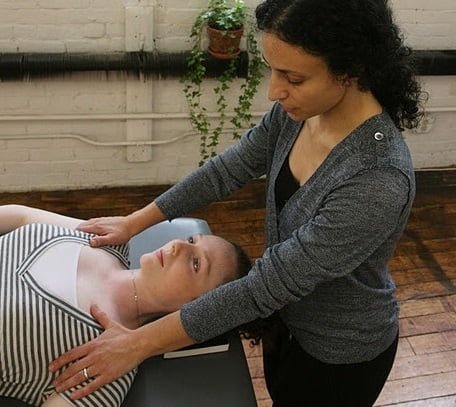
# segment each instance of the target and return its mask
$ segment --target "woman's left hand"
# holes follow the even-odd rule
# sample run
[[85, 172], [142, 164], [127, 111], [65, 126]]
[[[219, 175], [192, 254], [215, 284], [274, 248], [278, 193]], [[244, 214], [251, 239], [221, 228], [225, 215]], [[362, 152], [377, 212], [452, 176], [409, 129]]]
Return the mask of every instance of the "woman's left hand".
[[109, 383], [132, 370], [142, 362], [135, 333], [110, 319], [96, 306], [92, 306], [91, 312], [105, 330], [100, 336], [85, 344], [72, 349], [59, 357], [50, 364], [49, 369], [54, 372], [63, 367], [69, 365], [57, 378], [55, 382], [56, 392], [62, 392], [86, 381], [87, 383], [84, 387], [73, 392], [70, 396], [75, 400], [86, 396], [104, 385]]

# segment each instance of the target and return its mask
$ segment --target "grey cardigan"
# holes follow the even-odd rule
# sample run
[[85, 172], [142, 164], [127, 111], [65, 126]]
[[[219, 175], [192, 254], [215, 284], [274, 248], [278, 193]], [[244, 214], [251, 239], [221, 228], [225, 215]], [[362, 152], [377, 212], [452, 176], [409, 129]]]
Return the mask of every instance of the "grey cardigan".
[[279, 171], [303, 124], [292, 121], [277, 103], [258, 125], [246, 133], [240, 141], [185, 178], [158, 198], [155, 202], [170, 219], [228, 195], [252, 178], [267, 175], [267, 187], [265, 233], [266, 251], [255, 263], [248, 276], [222, 286], [182, 307], [181, 318], [187, 333], [197, 341], [203, 341], [256, 318], [268, 316], [277, 310], [304, 350], [320, 360], [329, 363], [355, 363], [373, 359], [393, 342], [398, 330], [398, 304], [394, 294], [395, 286], [388, 270], [387, 264], [404, 229], [411, 209], [415, 191], [414, 173], [409, 152], [401, 134], [386, 112], [368, 119], [338, 144], [312, 176], [289, 200], [279, 214], [276, 209], [274, 186]]

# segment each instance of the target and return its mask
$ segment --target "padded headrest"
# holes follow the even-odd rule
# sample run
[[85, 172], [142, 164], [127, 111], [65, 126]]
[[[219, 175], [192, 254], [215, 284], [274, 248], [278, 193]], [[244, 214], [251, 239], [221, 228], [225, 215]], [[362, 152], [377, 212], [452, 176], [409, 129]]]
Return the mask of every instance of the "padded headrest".
[[164, 221], [146, 229], [142, 232], [135, 236], [130, 241], [130, 268], [139, 268], [139, 260], [142, 254], [150, 252], [162, 246], [171, 240], [179, 238], [186, 238], [195, 234], [211, 234], [211, 231], [207, 222], [201, 219], [184, 217], [180, 217], [172, 220], [173, 221]]

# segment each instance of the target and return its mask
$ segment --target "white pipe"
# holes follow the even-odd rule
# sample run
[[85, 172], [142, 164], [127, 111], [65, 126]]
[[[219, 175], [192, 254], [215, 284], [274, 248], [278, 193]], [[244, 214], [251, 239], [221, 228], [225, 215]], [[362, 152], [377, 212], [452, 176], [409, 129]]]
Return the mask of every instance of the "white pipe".
[[[17, 121], [68, 121], [91, 120], [105, 121], [110, 120], [164, 120], [189, 119], [189, 115], [186, 113], [156, 113], [150, 112], [148, 113], [124, 113], [102, 114], [68, 114], [46, 115], [0, 115], [0, 122]], [[456, 107], [429, 107], [424, 109], [427, 113], [448, 112], [456, 112]], [[210, 118], [219, 118], [220, 114], [215, 112], [206, 114]], [[251, 112], [252, 117], [262, 117], [265, 112]], [[229, 118], [234, 117], [235, 113], [226, 113], [226, 117]]]
[[[188, 114], [184, 113], [128, 113], [124, 114], [87, 114], [83, 115], [73, 114], [51, 115], [33, 115], [21, 116], [17, 115], [9, 116], [0, 116], [0, 121], [54, 121], [77, 120], [136, 120], [169, 119], [189, 119]], [[0, 135], [0, 140], [41, 139], [75, 139], [90, 145], [107, 147], [114, 146], [149, 146], [170, 144], [190, 136], [198, 136], [199, 132], [191, 131], [168, 140], [138, 141], [98, 142], [84, 136], [76, 134], [42, 135], [15, 135], [11, 136], [5, 135]], [[456, 107], [431, 107], [424, 110], [428, 113], [445, 112], [456, 112]], [[236, 131], [246, 131], [241, 129], [228, 129], [223, 130], [224, 135]], [[251, 116], [258, 117], [263, 116], [264, 112], [253, 112]], [[209, 118], [216, 118], [221, 115], [217, 113], [208, 113]], [[233, 117], [235, 113], [227, 113], [226, 118]]]
[[[127, 146], [149, 146], [170, 144], [190, 136], [198, 136], [199, 132], [191, 131], [167, 140], [156, 140], [150, 141], [146, 140], [142, 141], [130, 141], [108, 142], [99, 142], [78, 134], [61, 134], [39, 135], [0, 135], [0, 140], [20, 140], [24, 139], [28, 140], [47, 139], [75, 139], [88, 144], [96, 146], [110, 147]], [[232, 128], [234, 129], [226, 129], [221, 133], [227, 134], [232, 133], [235, 131], [244, 131], [246, 130]]]
[[[0, 115], [0, 121], [56, 121], [99, 120], [158, 120], [189, 119], [189, 115], [186, 113], [125, 113], [103, 114], [69, 114], [47, 115]], [[220, 117], [220, 113], [209, 113], [206, 115], [210, 118], [216, 118]], [[264, 115], [264, 112], [252, 112], [251, 115], [255, 117], [260, 117]], [[236, 116], [234, 112], [232, 113], [226, 113], [226, 117], [229, 118]]]
[[136, 141], [102, 142], [95, 141], [87, 137], [81, 135], [73, 134], [61, 134], [39, 135], [12, 135], [0, 136], [0, 140], [32, 140], [55, 139], [75, 139], [90, 145], [99, 146], [109, 147], [114, 146], [133, 146], [156, 145], [172, 143], [179, 140], [192, 135], [197, 134], [193, 132], [189, 132], [177, 137], [168, 140], [152, 141]]
[[447, 112], [456, 112], [456, 107], [427, 107], [429, 108], [425, 108], [424, 111], [426, 113]]

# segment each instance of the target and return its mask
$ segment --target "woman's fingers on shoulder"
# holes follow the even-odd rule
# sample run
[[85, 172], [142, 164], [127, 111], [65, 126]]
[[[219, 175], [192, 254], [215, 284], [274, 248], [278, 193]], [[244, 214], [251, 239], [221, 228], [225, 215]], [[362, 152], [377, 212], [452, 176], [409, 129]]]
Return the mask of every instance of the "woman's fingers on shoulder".
[[116, 244], [112, 239], [111, 241], [111, 236], [112, 235], [109, 234], [105, 235], [100, 235], [92, 236], [90, 239], [90, 246], [95, 248], [105, 246], [111, 244]]
[[93, 218], [86, 221], [80, 223], [78, 229], [85, 231], [96, 233], [106, 233], [123, 227], [124, 218], [119, 216], [117, 217], [109, 217]]
[[84, 232], [94, 234], [90, 240], [90, 245], [93, 247], [99, 247], [109, 245], [121, 244], [127, 242], [129, 239], [126, 229], [123, 217], [106, 217], [102, 218], [94, 218], [80, 223], [77, 229]]
[[92, 305], [90, 309], [90, 311], [93, 317], [98, 321], [100, 325], [102, 325], [104, 329], [108, 329], [109, 327], [113, 325], [113, 321], [108, 317], [107, 313], [103, 311], [96, 305]]
[[91, 219], [84, 221], [80, 223], [77, 229], [84, 231], [92, 231], [97, 228], [98, 228], [104, 224], [102, 223], [105, 218], [91, 218]]

